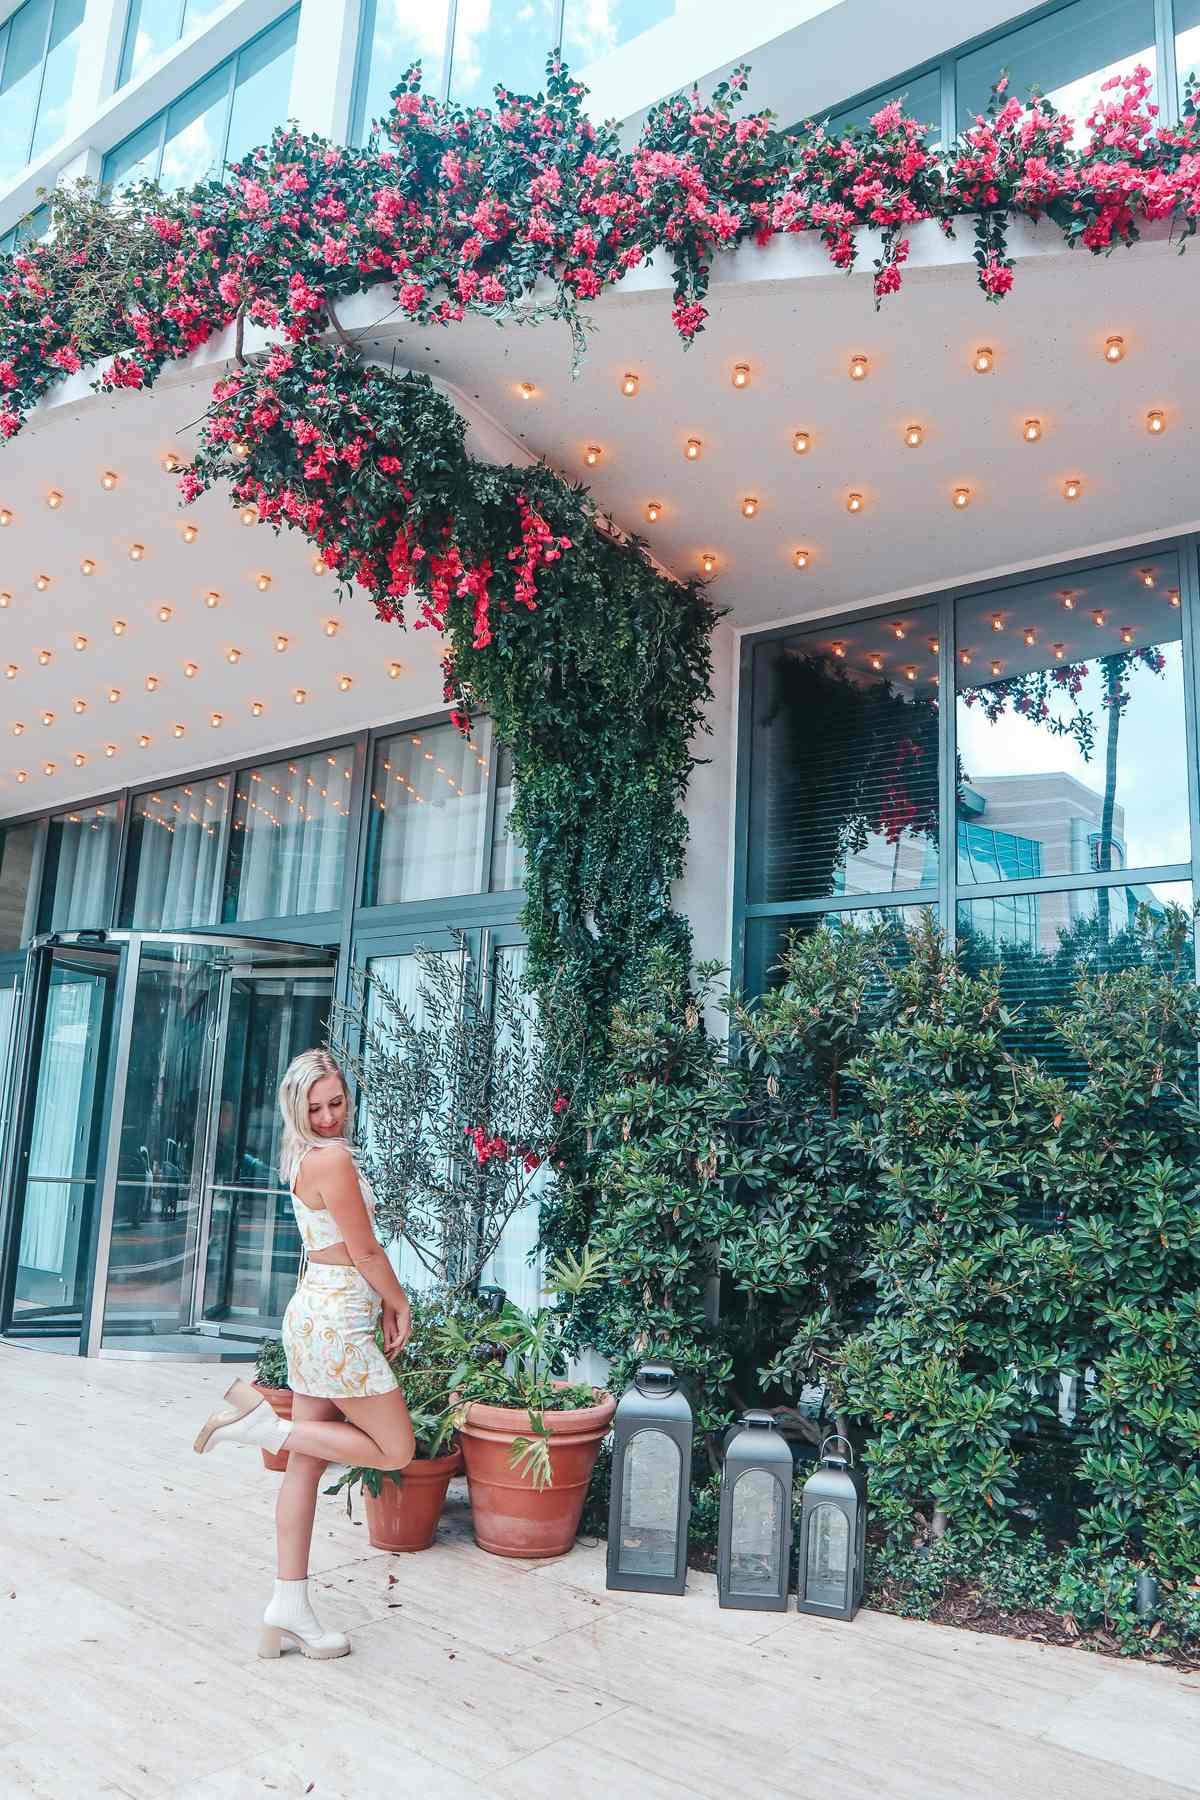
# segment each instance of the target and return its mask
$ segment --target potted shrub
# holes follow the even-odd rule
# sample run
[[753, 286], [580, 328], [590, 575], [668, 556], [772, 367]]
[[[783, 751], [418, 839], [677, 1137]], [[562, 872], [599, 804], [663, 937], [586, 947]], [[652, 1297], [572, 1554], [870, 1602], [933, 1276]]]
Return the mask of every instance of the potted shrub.
[[[293, 1395], [288, 1383], [287, 1360], [281, 1340], [277, 1338], [267, 1338], [262, 1341], [259, 1348], [253, 1385], [265, 1398], [279, 1417], [290, 1420], [293, 1412]], [[271, 1453], [264, 1449], [261, 1453], [264, 1465], [270, 1471], [281, 1472], [287, 1468], [288, 1452]]]
[[[455, 1431], [449, 1380], [455, 1366], [441, 1346], [444, 1329], [451, 1319], [447, 1301], [432, 1294], [411, 1296], [413, 1330], [404, 1352], [391, 1363], [408, 1405], [417, 1445], [415, 1459], [401, 1472], [351, 1467], [325, 1492], [346, 1494], [349, 1512], [355, 1487], [362, 1493], [371, 1546], [384, 1551], [411, 1552], [427, 1549], [433, 1543], [450, 1480], [462, 1472], [463, 1462]], [[467, 1321], [475, 1315], [472, 1304], [458, 1301], [458, 1316]]]
[[[440, 1331], [443, 1349], [457, 1359], [452, 1378], [457, 1404], [454, 1416], [461, 1436], [477, 1544], [492, 1554], [514, 1558], [538, 1558], [565, 1554], [573, 1547], [592, 1470], [615, 1411], [615, 1398], [593, 1386], [560, 1379], [566, 1312], [545, 1307], [530, 1314], [508, 1302], [496, 1315], [453, 1316]], [[601, 1281], [605, 1260], [586, 1245], [579, 1260], [569, 1255], [548, 1271], [547, 1288], [555, 1296], [572, 1299]]]

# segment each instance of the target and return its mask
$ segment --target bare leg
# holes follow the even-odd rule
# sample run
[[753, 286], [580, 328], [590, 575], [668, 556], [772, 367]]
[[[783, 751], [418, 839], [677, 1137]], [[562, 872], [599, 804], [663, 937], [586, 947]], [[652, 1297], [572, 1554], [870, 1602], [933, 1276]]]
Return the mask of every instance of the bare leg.
[[[295, 1448], [296, 1436], [294, 1431], [288, 1442], [288, 1464], [280, 1486], [276, 1508], [277, 1546], [277, 1574], [282, 1581], [298, 1581], [306, 1579], [318, 1490], [328, 1459], [307, 1454]], [[330, 1423], [340, 1419], [338, 1408], [333, 1401], [296, 1393], [293, 1400], [293, 1420], [298, 1424]]]
[[415, 1451], [411, 1423], [403, 1397], [398, 1389], [389, 1394], [324, 1403], [349, 1416], [353, 1423], [337, 1422], [323, 1413], [318, 1419], [304, 1418], [297, 1405], [302, 1399], [312, 1403], [312, 1397], [295, 1395], [294, 1423], [286, 1443], [290, 1463], [291, 1456], [386, 1470], [405, 1468]]

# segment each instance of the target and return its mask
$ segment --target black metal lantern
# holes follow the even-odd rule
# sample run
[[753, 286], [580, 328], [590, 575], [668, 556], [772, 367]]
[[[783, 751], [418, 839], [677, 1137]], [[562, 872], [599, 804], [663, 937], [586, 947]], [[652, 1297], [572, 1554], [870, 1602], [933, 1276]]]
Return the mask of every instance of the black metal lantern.
[[669, 1365], [647, 1364], [640, 1367], [632, 1385], [622, 1397], [615, 1412], [607, 1559], [608, 1588], [679, 1594], [685, 1591], [693, 1425], [691, 1408]]
[[[854, 1465], [852, 1448], [844, 1437], [830, 1437], [821, 1446], [817, 1469], [803, 1487], [797, 1599], [798, 1611], [831, 1618], [852, 1619], [863, 1599], [867, 1510], [865, 1477]], [[848, 1456], [826, 1449], [844, 1443]]]
[[727, 1443], [722, 1472], [718, 1548], [718, 1594], [721, 1607], [775, 1611], [787, 1611], [792, 1537], [793, 1458], [790, 1448], [778, 1430], [776, 1418], [768, 1412], [747, 1411]]

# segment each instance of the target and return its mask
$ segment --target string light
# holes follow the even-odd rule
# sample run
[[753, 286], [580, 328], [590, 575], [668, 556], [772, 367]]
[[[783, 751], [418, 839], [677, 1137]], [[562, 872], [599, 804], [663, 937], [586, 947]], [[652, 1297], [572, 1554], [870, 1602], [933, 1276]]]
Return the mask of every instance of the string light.
[[277, 652], [281, 653], [286, 651], [289, 644], [289, 640], [287, 636], [283, 634], [277, 634], [274, 641], [274, 647]]
[[40, 592], [46, 591], [50, 585], [50, 577], [44, 573], [38, 575], [35, 579], [35, 588]]
[[1039, 441], [1042, 435], [1042, 425], [1040, 419], [1034, 418], [1027, 418], [1024, 424], [1023, 431], [1024, 440], [1031, 443]]
[[134, 561], [139, 561], [143, 559], [145, 552], [144, 546], [136, 542], [130, 545], [129, 552], [130, 559]]
[[741, 503], [741, 510], [744, 517], [750, 519], [756, 516], [759, 504], [757, 498], [753, 496], [745, 496]]
[[852, 491], [847, 496], [846, 502], [847, 510], [853, 514], [859, 513], [863, 508], [863, 497], [860, 492]]
[[123, 636], [127, 628], [127, 622], [122, 619], [114, 619], [112, 626], [112, 631], [114, 636]]
[[80, 566], [81, 574], [86, 577], [90, 576], [94, 573], [96, 565], [94, 559], [85, 556], [81, 561]]
[[700, 558], [701, 566], [704, 574], [708, 575], [712, 574], [715, 568], [717, 559], [715, 553], [709, 552], [703, 552]]
[[1123, 337], [1118, 335], [1113, 335], [1106, 339], [1104, 350], [1105, 360], [1110, 363], [1116, 363], [1123, 359], [1125, 352], [1125, 341]]
[[980, 346], [975, 351], [973, 365], [975, 372], [982, 374], [992, 372], [994, 365], [994, 352], [990, 346]]
[[220, 604], [221, 596], [219, 592], [214, 590], [209, 590], [205, 596], [205, 606], [209, 609], [214, 609]]
[[621, 384], [621, 392], [627, 397], [633, 397], [638, 393], [640, 378], [636, 372], [628, 371], [624, 374]]
[[100, 481], [103, 490], [111, 492], [117, 487], [119, 479], [117, 473], [111, 470], [105, 470], [101, 476]]
[[848, 370], [850, 378], [855, 381], [860, 381], [866, 378], [869, 368], [869, 360], [866, 355], [859, 353], [851, 357]]
[[916, 448], [922, 446], [924, 433], [922, 424], [912, 423], [906, 427], [904, 434], [904, 441], [907, 447]]
[[185, 543], [190, 544], [194, 543], [199, 533], [199, 528], [195, 523], [188, 521], [183, 524], [182, 529], [182, 536]]
[[338, 679], [338, 686], [340, 691], [345, 692], [349, 691], [352, 687], [353, 683], [352, 678], [349, 674], [341, 674]]
[[1069, 501], [1075, 500], [1080, 496], [1082, 489], [1082, 482], [1080, 478], [1073, 477], [1067, 479], [1063, 488], [1063, 495]]
[[969, 505], [972, 496], [970, 487], [957, 487], [953, 493], [953, 503], [955, 507], [961, 510]]
[[810, 432], [806, 430], [798, 430], [793, 433], [792, 444], [793, 449], [796, 454], [806, 454], [810, 449], [812, 441]]
[[602, 447], [594, 444], [589, 444], [586, 448], [584, 456], [585, 463], [590, 467], [596, 466], [599, 462], [603, 454]]
[[645, 510], [645, 516], [650, 523], [657, 523], [662, 513], [662, 503], [656, 500], [653, 500], [647, 503]]
[[388, 674], [390, 679], [396, 679], [401, 675], [403, 664], [394, 661], [388, 664]]
[[1155, 409], [1148, 412], [1146, 416], [1146, 428], [1152, 434], [1161, 434], [1165, 429], [1165, 416], [1163, 411]]
[[264, 704], [261, 700], [255, 700], [251, 702], [251, 711], [253, 716], [257, 718], [261, 716], [265, 709]]
[[732, 384], [735, 389], [744, 389], [750, 385], [751, 375], [750, 367], [747, 363], [739, 362], [733, 366], [731, 377]]
[[701, 440], [693, 437], [687, 440], [684, 453], [687, 460], [695, 461], [700, 457], [702, 448]]
[[809, 550], [802, 548], [797, 548], [793, 554], [793, 563], [796, 569], [802, 571], [806, 570], [810, 565], [811, 555]]

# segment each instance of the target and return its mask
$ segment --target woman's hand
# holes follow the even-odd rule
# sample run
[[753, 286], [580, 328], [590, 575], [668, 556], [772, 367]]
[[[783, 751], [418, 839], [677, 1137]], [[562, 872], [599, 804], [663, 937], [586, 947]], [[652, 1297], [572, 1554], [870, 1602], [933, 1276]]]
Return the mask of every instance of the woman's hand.
[[411, 1313], [407, 1300], [402, 1308], [393, 1308], [385, 1304], [382, 1311], [382, 1324], [385, 1355], [390, 1359], [400, 1354], [407, 1343], [412, 1331]]

